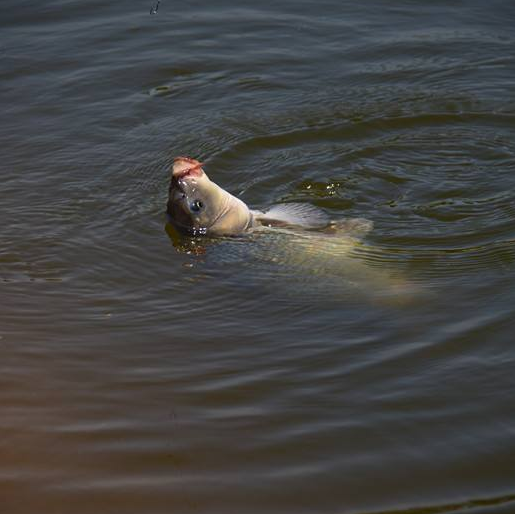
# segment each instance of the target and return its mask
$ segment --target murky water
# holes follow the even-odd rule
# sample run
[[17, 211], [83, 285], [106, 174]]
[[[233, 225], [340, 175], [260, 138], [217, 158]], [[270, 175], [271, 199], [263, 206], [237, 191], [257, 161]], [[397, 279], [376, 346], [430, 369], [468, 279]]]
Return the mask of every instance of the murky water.
[[[0, 7], [0, 174], [0, 495], [3, 513], [221, 513], [435, 513], [439, 512], [504, 513], [515, 512], [515, 348], [515, 4], [508, 0], [439, 2], [243, 2], [161, 1], [156, 14], [151, 15], [152, 2], [53, 0], [37, 3], [3, 0]], [[348, 254], [320, 239], [308, 240], [279, 233], [256, 239], [186, 240], [166, 228], [164, 213], [171, 161], [175, 155], [191, 155], [204, 161], [211, 178], [257, 209], [283, 200], [318, 205], [335, 219], [361, 217], [374, 221], [375, 229]], [[417, 291], [399, 302], [399, 281]]]

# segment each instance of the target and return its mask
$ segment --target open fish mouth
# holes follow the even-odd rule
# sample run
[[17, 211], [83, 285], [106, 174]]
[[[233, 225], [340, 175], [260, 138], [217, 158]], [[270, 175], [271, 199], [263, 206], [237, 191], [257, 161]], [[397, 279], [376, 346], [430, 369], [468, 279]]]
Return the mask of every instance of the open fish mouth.
[[176, 178], [179, 180], [184, 180], [185, 178], [192, 177], [198, 177], [202, 176], [203, 172], [199, 165], [198, 167], [193, 167], [188, 169], [182, 170], [176, 173], [174, 173], [174, 178]]
[[198, 161], [194, 159], [187, 157], [178, 157], [174, 159], [173, 173], [173, 177], [179, 181], [191, 177], [199, 177], [203, 175], [202, 164]]

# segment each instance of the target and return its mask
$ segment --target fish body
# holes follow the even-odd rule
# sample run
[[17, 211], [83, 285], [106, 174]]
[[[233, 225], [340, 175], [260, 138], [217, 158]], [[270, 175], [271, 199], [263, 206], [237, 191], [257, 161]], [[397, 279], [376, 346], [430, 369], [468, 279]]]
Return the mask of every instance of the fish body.
[[[413, 300], [418, 293], [415, 288], [402, 277], [393, 275], [388, 269], [371, 267], [356, 255], [355, 250], [361, 246], [360, 240], [372, 229], [373, 223], [367, 219], [355, 218], [333, 221], [321, 210], [308, 204], [292, 203], [278, 204], [265, 211], [252, 210], [243, 202], [210, 180], [197, 160], [186, 157], [179, 157], [174, 160], [167, 207], [169, 220], [176, 230], [189, 235], [232, 236], [247, 234], [253, 243], [253, 254], [255, 259], [277, 265], [284, 270], [297, 271], [287, 275], [295, 276], [295, 284], [303, 277], [309, 284], [310, 292], [318, 284], [325, 284], [324, 278], [339, 278], [331, 281], [331, 289], [337, 289], [337, 284], [358, 286], [359, 290], [367, 291], [382, 304], [404, 304]], [[242, 246], [235, 239], [225, 238], [225, 254]], [[203, 253], [203, 247], [194, 240], [194, 253]], [[182, 243], [177, 238], [176, 245], [181, 248]]]

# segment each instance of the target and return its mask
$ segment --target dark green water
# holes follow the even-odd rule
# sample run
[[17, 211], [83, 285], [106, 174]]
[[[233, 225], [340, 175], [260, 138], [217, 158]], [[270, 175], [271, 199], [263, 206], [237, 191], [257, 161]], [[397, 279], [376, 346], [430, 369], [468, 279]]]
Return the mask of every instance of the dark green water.
[[[278, 2], [247, 3], [161, 1], [157, 15], [149, 15], [151, 2], [54, 0], [39, 2], [3, 0], [0, 6], [0, 495], [2, 514], [138, 514], [179, 513], [226, 514], [515, 513], [515, 5], [512, 1]], [[204, 161], [211, 178], [256, 208], [287, 200], [315, 204], [334, 218], [364, 217], [376, 225], [350, 258], [336, 259], [323, 243], [295, 247], [290, 236], [209, 242], [181, 240], [165, 231], [165, 209], [170, 165], [175, 155], [191, 155]], [[400, 301], [384, 275], [408, 282], [417, 290], [416, 298]]]

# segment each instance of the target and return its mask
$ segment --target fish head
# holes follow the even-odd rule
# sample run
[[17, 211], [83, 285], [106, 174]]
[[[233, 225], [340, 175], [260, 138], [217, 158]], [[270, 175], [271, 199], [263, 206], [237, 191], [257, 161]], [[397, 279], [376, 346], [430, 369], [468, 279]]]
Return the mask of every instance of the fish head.
[[195, 234], [205, 234], [217, 216], [220, 209], [220, 201], [218, 192], [204, 171], [200, 162], [188, 157], [177, 157], [174, 161], [169, 192], [168, 213], [173, 224], [182, 231]]
[[230, 235], [242, 232], [249, 223], [251, 216], [250, 212], [245, 204], [210, 180], [199, 161], [188, 157], [177, 157], [174, 161], [168, 199], [167, 211], [171, 222], [180, 231], [195, 235]]

